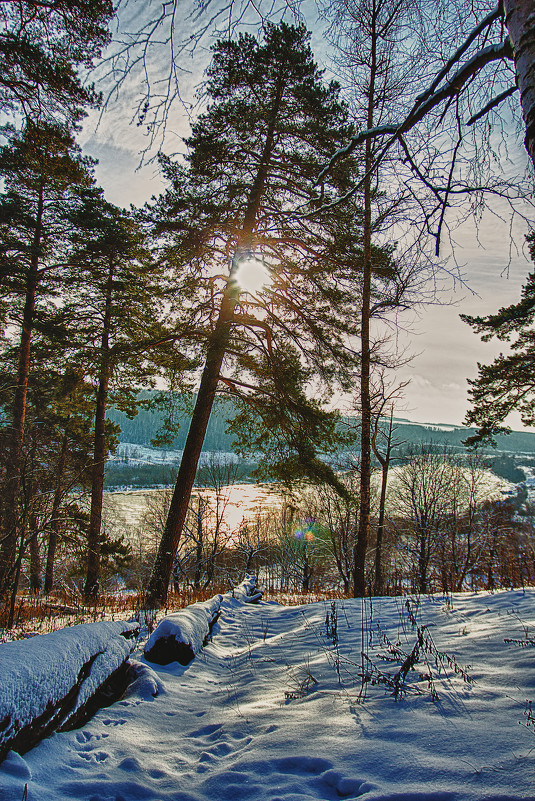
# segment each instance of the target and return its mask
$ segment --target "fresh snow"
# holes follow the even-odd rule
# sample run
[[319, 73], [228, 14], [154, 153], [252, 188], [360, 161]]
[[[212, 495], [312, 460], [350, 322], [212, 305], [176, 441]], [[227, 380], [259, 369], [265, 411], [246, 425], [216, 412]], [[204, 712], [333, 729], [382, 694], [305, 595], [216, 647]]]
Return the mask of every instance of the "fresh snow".
[[200, 652], [211, 630], [212, 623], [219, 612], [223, 598], [223, 595], [217, 595], [207, 601], [195, 603], [173, 614], [166, 616], [158, 625], [147, 641], [144, 653], [150, 657], [150, 653], [160, 640], [173, 639], [180, 646], [186, 646], [190, 659]]
[[139, 626], [132, 623], [104, 621], [79, 625], [24, 640], [0, 644], [0, 722], [7, 722], [0, 726], [0, 743], [8, 739], [21, 728], [45, 711], [46, 706], [50, 701], [54, 704], [64, 698], [76, 683], [81, 667], [96, 655], [89, 676], [82, 684], [73, 713], [85, 703], [98, 688], [129, 656], [132, 644], [121, 634], [133, 631]]
[[[411, 599], [395, 598], [342, 600], [322, 603], [287, 608], [272, 602], [245, 604], [238, 597], [224, 596], [212, 640], [186, 668], [175, 663], [162, 667], [150, 664], [138, 653], [134, 664], [136, 680], [122, 700], [99, 712], [81, 730], [54, 735], [22, 757], [12, 751], [0, 767], [0, 801], [21, 801], [27, 785], [27, 801], [168, 801], [223, 801], [234, 799], [261, 801], [329, 801], [358, 798], [371, 801], [535, 801], [535, 739], [528, 701], [535, 698], [535, 589]], [[385, 679], [394, 676], [417, 641], [419, 633], [428, 653], [408, 672], [406, 691], [396, 701]], [[24, 681], [40, 669], [40, 656], [35, 653]], [[369, 680], [361, 692], [362, 662]], [[0, 662], [7, 647], [0, 645]]]

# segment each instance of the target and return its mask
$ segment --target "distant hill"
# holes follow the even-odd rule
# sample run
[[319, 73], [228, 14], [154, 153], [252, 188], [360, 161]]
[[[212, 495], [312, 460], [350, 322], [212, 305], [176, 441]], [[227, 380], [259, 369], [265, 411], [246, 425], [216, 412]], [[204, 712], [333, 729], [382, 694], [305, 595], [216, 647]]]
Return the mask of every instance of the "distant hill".
[[[401, 443], [396, 450], [398, 455], [421, 443], [432, 443], [438, 447], [446, 447], [456, 452], [462, 452], [466, 450], [462, 442], [475, 430], [459, 426], [457, 427], [447, 424], [434, 424], [416, 423], [400, 417], [395, 422], [396, 427], [395, 440]], [[135, 418], [131, 419], [112, 407], [108, 413], [109, 419], [118, 424], [121, 430], [120, 441], [147, 446], [159, 434], [165, 419], [165, 412], [161, 410], [140, 410]], [[203, 450], [209, 452], [230, 452], [232, 448], [233, 435], [227, 433], [228, 420], [233, 418], [235, 407], [231, 399], [217, 397], [209, 424]], [[490, 454], [502, 453], [518, 455], [535, 456], [535, 433], [524, 431], [514, 431], [507, 435], [497, 436], [497, 447], [484, 449]], [[180, 427], [172, 442], [167, 447], [174, 450], [183, 449], [189, 426], [189, 414], [177, 408], [174, 412], [174, 419]], [[346, 422], [358, 426], [358, 418], [346, 418]]]
[[[407, 445], [432, 442], [438, 446], [444, 446], [456, 451], [462, 452], [467, 451], [462, 441], [475, 432], [475, 429], [445, 424], [430, 424], [416, 423], [400, 419], [395, 421], [396, 427], [395, 440], [405, 440]], [[498, 452], [517, 455], [535, 455], [535, 433], [524, 431], [513, 431], [509, 434], [503, 434], [496, 437], [496, 448], [490, 447], [483, 448], [485, 452], [494, 453]]]
[[[148, 446], [161, 431], [165, 421], [166, 411], [157, 409], [151, 410], [141, 409], [133, 419], [129, 419], [125, 414], [112, 407], [107, 415], [110, 420], [119, 425], [121, 430], [120, 442]], [[234, 404], [229, 400], [222, 398], [216, 398], [213, 411], [209, 422], [203, 450], [209, 452], [231, 452], [233, 436], [226, 433], [228, 422], [232, 417], [234, 410]], [[176, 408], [173, 412], [173, 423], [179, 426], [178, 432], [172, 441], [165, 447], [175, 450], [183, 450], [188, 431], [190, 415], [181, 409], [178, 403]]]

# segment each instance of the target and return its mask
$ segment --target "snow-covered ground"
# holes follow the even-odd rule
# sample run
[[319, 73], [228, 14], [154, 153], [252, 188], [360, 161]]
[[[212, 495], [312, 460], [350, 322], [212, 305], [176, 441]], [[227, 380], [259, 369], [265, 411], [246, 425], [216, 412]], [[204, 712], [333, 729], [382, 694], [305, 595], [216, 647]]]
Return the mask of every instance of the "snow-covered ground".
[[[109, 461], [114, 462], [123, 462], [132, 465], [156, 464], [169, 465], [178, 465], [182, 458], [183, 451], [166, 448], [155, 448], [148, 446], [132, 443], [125, 442], [119, 444], [115, 453], [109, 456]], [[238, 456], [232, 452], [215, 452], [203, 451], [198, 462], [201, 466], [209, 463], [213, 459], [236, 463], [240, 461]]]
[[[138, 799], [180, 801], [225, 801], [232, 798], [259, 801], [299, 801], [361, 798], [368, 801], [504, 801], [535, 799], [535, 733], [527, 702], [535, 698], [535, 590], [454, 595], [450, 602], [438, 597], [409, 601], [399, 598], [337, 601], [333, 612], [330, 602], [287, 608], [268, 601], [254, 606], [226, 597], [210, 643], [186, 668], [178, 665], [138, 667], [139, 678], [127, 697], [99, 713], [80, 730], [55, 735], [22, 757], [11, 753], [0, 767], [0, 800], [21, 801], [26, 784], [28, 801], [133, 801]], [[409, 653], [420, 657], [407, 674], [407, 691], [395, 700], [385, 678], [394, 677]], [[369, 681], [361, 694], [362, 651]]]

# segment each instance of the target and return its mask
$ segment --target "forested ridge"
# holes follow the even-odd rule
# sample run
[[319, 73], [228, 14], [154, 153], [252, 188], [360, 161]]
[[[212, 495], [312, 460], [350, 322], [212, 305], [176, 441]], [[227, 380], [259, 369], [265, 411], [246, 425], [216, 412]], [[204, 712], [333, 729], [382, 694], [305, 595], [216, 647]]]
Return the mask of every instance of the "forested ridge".
[[[396, 450], [398, 455], [403, 452], [405, 446], [428, 443], [466, 453], [466, 448], [463, 443], [476, 430], [465, 427], [442, 426], [437, 424], [414, 423], [399, 417], [395, 422], [397, 439], [401, 441]], [[108, 418], [120, 427], [119, 442], [150, 446], [165, 425], [166, 414], [163, 410], [153, 409], [140, 409], [133, 419], [112, 406], [108, 412]], [[228, 431], [228, 422], [236, 412], [236, 406], [229, 398], [216, 399], [204, 443], [203, 450], [207, 452], [232, 452], [235, 435]], [[496, 447], [489, 447], [485, 450], [490, 454], [496, 451], [520, 456], [535, 453], [535, 434], [527, 431], [512, 431], [506, 434], [497, 434], [496, 439]], [[174, 423], [180, 426], [177, 435], [162, 447], [182, 451], [187, 433], [190, 416], [186, 410], [176, 412]], [[344, 424], [351, 426], [358, 432], [359, 420], [355, 417], [344, 417]], [[358, 451], [358, 436], [354, 447]]]

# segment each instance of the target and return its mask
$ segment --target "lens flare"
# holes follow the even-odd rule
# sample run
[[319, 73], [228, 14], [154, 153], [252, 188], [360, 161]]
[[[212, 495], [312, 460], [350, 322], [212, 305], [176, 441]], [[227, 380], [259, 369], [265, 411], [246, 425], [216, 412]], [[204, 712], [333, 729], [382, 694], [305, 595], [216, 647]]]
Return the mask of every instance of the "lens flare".
[[307, 518], [298, 524], [294, 532], [295, 539], [308, 542], [312, 542], [316, 537], [318, 527], [315, 521], [311, 518]]

